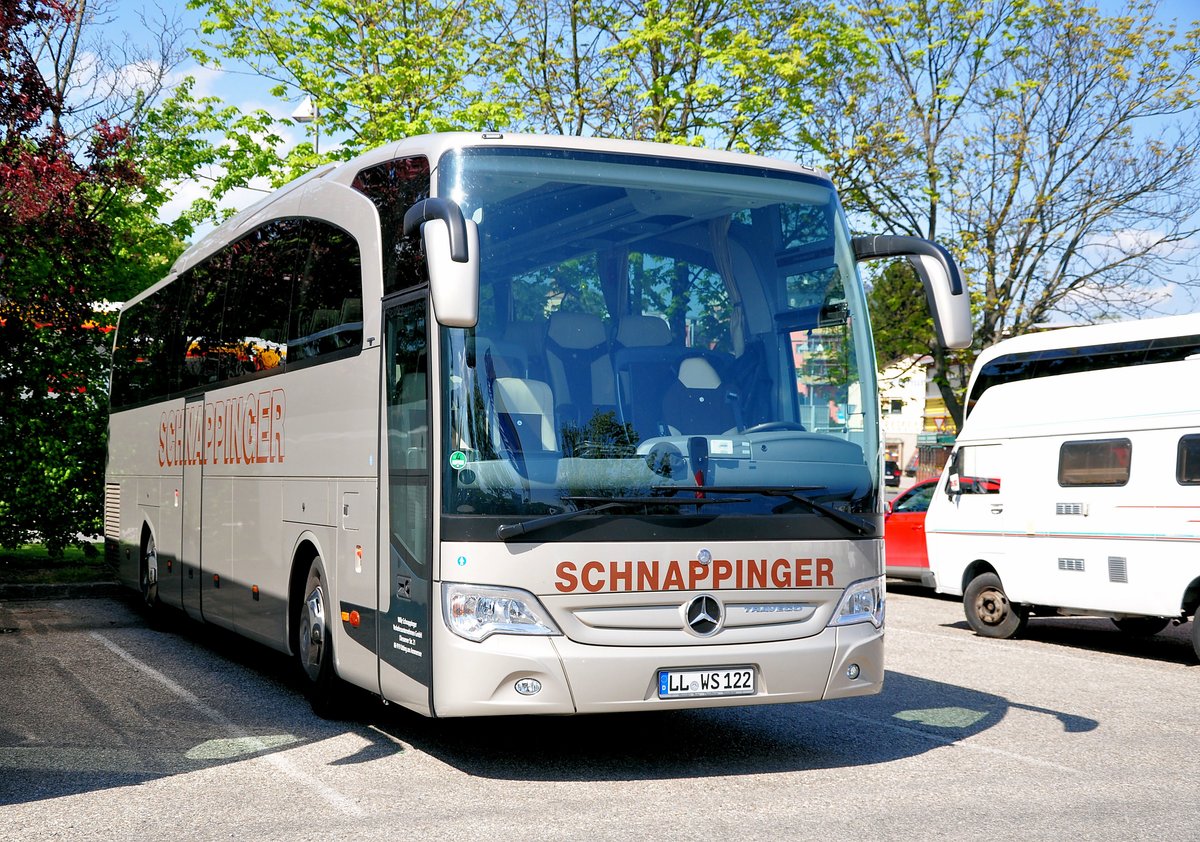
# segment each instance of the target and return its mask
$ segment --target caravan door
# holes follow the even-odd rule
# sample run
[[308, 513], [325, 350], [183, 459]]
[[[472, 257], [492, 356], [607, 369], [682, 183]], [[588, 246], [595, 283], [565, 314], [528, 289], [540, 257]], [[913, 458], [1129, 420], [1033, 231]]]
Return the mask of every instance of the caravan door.
[[974, 561], [985, 561], [996, 569], [1008, 590], [1006, 572], [1010, 538], [1007, 531], [1005, 474], [1012, 444], [961, 444], [952, 455], [944, 476], [926, 517], [926, 533], [931, 571], [935, 574], [937, 589], [941, 592], [961, 594], [963, 589], [963, 574]]

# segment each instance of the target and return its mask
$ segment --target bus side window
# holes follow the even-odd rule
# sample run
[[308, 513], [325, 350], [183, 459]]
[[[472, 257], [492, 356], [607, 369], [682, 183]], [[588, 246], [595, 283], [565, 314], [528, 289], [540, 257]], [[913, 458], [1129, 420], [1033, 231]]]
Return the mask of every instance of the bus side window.
[[356, 352], [362, 345], [362, 290], [361, 259], [358, 244], [350, 234], [339, 228], [310, 218], [303, 223], [310, 244], [302, 275], [293, 286], [287, 354], [288, 364]]
[[960, 447], [955, 453], [948, 475], [947, 490], [948, 494], [999, 494], [1001, 489], [1001, 471], [1002, 445], [974, 445]]
[[170, 304], [174, 297], [175, 284], [122, 311], [113, 358], [112, 388], [110, 396], [111, 406], [115, 409], [164, 399], [170, 390], [171, 365], [169, 336], [173, 333], [174, 312]]
[[294, 278], [303, 264], [307, 248], [303, 238], [301, 221], [293, 218], [271, 222], [239, 241], [235, 249], [227, 293], [223, 330], [225, 341], [233, 350], [225, 376], [231, 379], [280, 368], [286, 363], [288, 312]]
[[177, 388], [185, 391], [219, 382], [223, 377], [225, 349], [223, 345], [222, 328], [225, 302], [226, 280], [228, 275], [229, 253], [222, 251], [195, 267], [180, 279], [183, 288], [189, 292], [181, 297], [181, 359], [177, 361], [178, 380]]
[[411, 288], [429, 282], [420, 237], [402, 237], [404, 215], [410, 207], [430, 195], [430, 169], [428, 160], [423, 155], [392, 160], [363, 170], [356, 175], [352, 187], [371, 199], [379, 211], [385, 270], [384, 294]]

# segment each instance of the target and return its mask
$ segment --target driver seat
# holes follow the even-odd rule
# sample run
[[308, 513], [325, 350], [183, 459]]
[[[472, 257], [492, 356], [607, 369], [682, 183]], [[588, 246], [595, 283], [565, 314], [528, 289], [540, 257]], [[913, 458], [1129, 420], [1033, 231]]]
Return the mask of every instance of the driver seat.
[[724, 433], [739, 426], [739, 396], [736, 389], [724, 385], [718, 371], [706, 357], [692, 355], [680, 360], [675, 377], [665, 390], [661, 418], [674, 433], [688, 435], [708, 435]]

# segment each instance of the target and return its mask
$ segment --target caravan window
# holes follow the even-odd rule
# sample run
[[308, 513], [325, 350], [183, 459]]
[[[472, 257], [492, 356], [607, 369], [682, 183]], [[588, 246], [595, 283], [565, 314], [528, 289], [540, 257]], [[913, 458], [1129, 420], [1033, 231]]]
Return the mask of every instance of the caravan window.
[[1180, 485], [1200, 485], [1200, 435], [1186, 435], [1179, 440], [1177, 463], [1177, 480]]
[[972, 494], [999, 494], [1001, 489], [1001, 471], [1003, 463], [1003, 449], [1001, 445], [973, 445], [960, 447], [954, 455], [949, 477], [951, 493]]
[[1060, 449], [1058, 472], [1059, 485], [1063, 487], [1094, 486], [1123, 486], [1128, 482], [1131, 462], [1131, 442], [1127, 439], [1110, 439], [1104, 440], [1065, 442]]

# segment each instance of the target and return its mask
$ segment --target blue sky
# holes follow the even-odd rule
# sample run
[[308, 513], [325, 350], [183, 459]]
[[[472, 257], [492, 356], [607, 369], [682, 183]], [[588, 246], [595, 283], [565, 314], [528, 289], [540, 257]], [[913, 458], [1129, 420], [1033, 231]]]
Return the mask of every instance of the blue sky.
[[[179, 69], [179, 76], [190, 75], [197, 80], [197, 95], [213, 95], [246, 111], [260, 108], [282, 118], [291, 115], [299, 104], [298, 100], [284, 100], [270, 96], [268, 83], [254, 75], [231, 68], [220, 71], [202, 67], [189, 59]], [[116, 18], [111, 27], [118, 32], [136, 33], [141, 26], [137, 21], [137, 10], [145, 8], [153, 10], [154, 6], [141, 0], [109, 0]], [[1200, 2], [1196, 0], [1159, 0], [1158, 6], [1160, 19], [1190, 22], [1200, 18]], [[1176, 287], [1172, 290], [1165, 290], [1161, 310], [1165, 313], [1182, 313], [1200, 310], [1200, 295]], [[180, 185], [175, 198], [164, 210], [163, 218], [170, 218], [188, 205], [193, 198], [203, 193], [204, 185], [198, 183]], [[201, 19], [200, 13], [187, 9], [184, 3], [171, 3], [164, 0], [159, 4], [168, 14], [178, 14], [190, 27], [197, 27]], [[262, 192], [247, 190], [231, 194], [225, 203], [227, 207], [237, 208], [243, 207], [262, 197]], [[1096, 5], [1111, 14], [1124, 7], [1122, 0], [1097, 0]], [[1197, 248], [1189, 266], [1179, 271], [1200, 276], [1200, 248]], [[295, 143], [302, 139], [302, 127], [297, 126], [289, 138]]]

